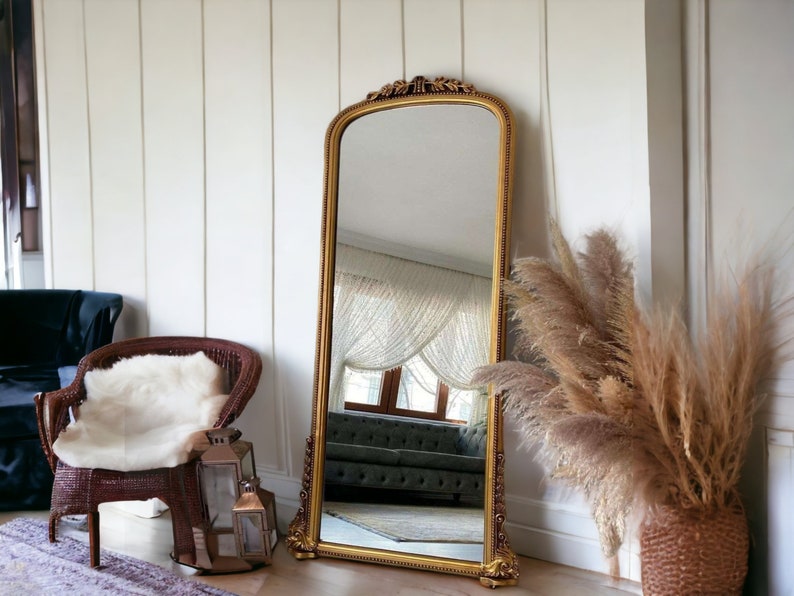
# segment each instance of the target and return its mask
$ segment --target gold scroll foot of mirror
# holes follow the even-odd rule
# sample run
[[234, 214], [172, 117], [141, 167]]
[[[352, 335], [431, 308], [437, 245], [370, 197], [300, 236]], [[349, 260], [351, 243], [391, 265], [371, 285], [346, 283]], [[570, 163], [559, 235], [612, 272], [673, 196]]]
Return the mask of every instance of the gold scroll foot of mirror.
[[[299, 560], [317, 558], [316, 547], [316, 543], [309, 538], [306, 524], [296, 519], [290, 524], [286, 538], [286, 545], [288, 550], [292, 556]], [[301, 501], [303, 501], [305, 496], [305, 491], [301, 491]]]
[[309, 496], [311, 484], [312, 463], [314, 456], [314, 442], [312, 437], [307, 437], [304, 464], [304, 472], [302, 480], [302, 489], [299, 496], [300, 500], [300, 505], [296, 514], [289, 526], [287, 535], [285, 540], [288, 551], [298, 560], [317, 558], [317, 544], [310, 534], [310, 511]]
[[507, 536], [501, 531], [499, 537], [503, 538], [501, 545], [497, 546], [496, 557], [487, 564], [481, 565], [480, 579], [480, 583], [487, 587], [494, 588], [502, 586], [510, 586], [518, 584], [519, 571], [518, 559], [512, 551], [507, 543]]
[[[493, 503], [493, 521], [494, 549], [492, 558], [481, 566], [480, 581], [483, 585], [492, 588], [515, 585], [518, 583], [519, 573], [519, 565], [518, 558], [511, 548], [505, 525], [507, 519], [504, 486], [505, 458], [502, 449], [497, 449], [496, 462], [494, 473], [495, 487]], [[500, 396], [496, 396], [495, 400], [499, 405], [501, 401]]]

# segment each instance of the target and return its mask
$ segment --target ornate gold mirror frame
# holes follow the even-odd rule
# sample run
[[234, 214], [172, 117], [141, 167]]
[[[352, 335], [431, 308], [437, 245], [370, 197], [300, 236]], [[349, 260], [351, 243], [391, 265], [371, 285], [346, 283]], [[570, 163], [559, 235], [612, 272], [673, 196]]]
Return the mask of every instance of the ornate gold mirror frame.
[[502, 281], [507, 276], [510, 227], [514, 133], [511, 113], [507, 105], [495, 96], [479, 92], [472, 85], [452, 79], [416, 77], [409, 82], [399, 80], [367, 95], [367, 99], [340, 112], [328, 127], [325, 143], [325, 178], [322, 229], [322, 250], [312, 429], [306, 445], [303, 481], [298, 512], [290, 525], [287, 538], [288, 550], [298, 559], [332, 557], [478, 577], [483, 584], [490, 587], [516, 584], [519, 573], [517, 558], [510, 548], [505, 526], [503, 427], [500, 396], [491, 393], [488, 398], [486, 463], [485, 470], [483, 554], [482, 561], [463, 560], [349, 545], [323, 541], [320, 536], [328, 407], [337, 230], [340, 147], [343, 133], [352, 122], [369, 114], [406, 106], [445, 105], [465, 105], [483, 108], [493, 114], [499, 126], [498, 186], [495, 190], [495, 220], [491, 299], [491, 316], [490, 358], [492, 362], [503, 359], [506, 321]]

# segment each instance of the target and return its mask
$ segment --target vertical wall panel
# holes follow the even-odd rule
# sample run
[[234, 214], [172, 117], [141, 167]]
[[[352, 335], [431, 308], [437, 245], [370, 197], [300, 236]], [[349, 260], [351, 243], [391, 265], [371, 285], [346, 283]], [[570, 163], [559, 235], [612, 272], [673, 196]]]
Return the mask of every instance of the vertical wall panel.
[[202, 39], [202, 5], [196, 0], [141, 0], [145, 177], [149, 330], [152, 335], [177, 334], [204, 335], [204, 313], [204, 242], [204, 137]]
[[47, 0], [43, 6], [43, 28], [46, 36], [45, 53], [47, 80], [47, 114], [49, 146], [41, 149], [48, 152], [49, 164], [51, 245], [52, 287], [93, 289], [94, 282], [93, 263], [93, 232], [90, 173], [90, 151], [88, 134], [83, 9], [81, 0]]
[[569, 238], [576, 239], [600, 225], [608, 225], [618, 230], [633, 250], [642, 249], [637, 273], [644, 279], [648, 270], [645, 247], [650, 238], [648, 196], [647, 109], [644, 62], [644, 7], [642, 3], [607, 0], [595, 4], [584, 0], [548, 1], [548, 36], [549, 88], [559, 215], [563, 230]]
[[[696, 269], [692, 293], [708, 296], [709, 282], [759, 256], [771, 259], [778, 267], [779, 292], [787, 295], [794, 293], [794, 250], [794, 212], [791, 192], [794, 182], [794, 113], [790, 107], [794, 101], [794, 5], [790, 2], [757, 2], [738, 0], [730, 2], [709, 2], [705, 18], [690, 17], [694, 28], [708, 43], [700, 80], [707, 85], [708, 95], [699, 96], [706, 118], [707, 139], [702, 146], [689, 147], [690, 153], [704, 154], [709, 162], [708, 186], [696, 196], [699, 202], [693, 207], [705, 215], [705, 225], [693, 239], [704, 248], [705, 258]], [[794, 496], [794, 359], [786, 348], [787, 361], [772, 373], [766, 388], [768, 395], [762, 406], [756, 427], [766, 427], [767, 460], [759, 453], [749, 453], [743, 470], [746, 484], [764, 489], [749, 494], [745, 501], [752, 535], [759, 546], [752, 549], [747, 593], [790, 594], [794, 592], [794, 570], [791, 565], [792, 529], [791, 507]], [[794, 335], [794, 318], [789, 317], [775, 330], [778, 338], [785, 340]]]
[[404, 0], [405, 75], [408, 79], [420, 75], [431, 78], [441, 76], [462, 79], [462, 25], [461, 4], [460, 0], [435, 0], [431, 3], [424, 0]]
[[651, 206], [650, 220], [652, 229], [651, 277], [654, 301], [679, 304], [686, 294], [686, 217], [685, 204], [683, 84], [682, 49], [682, 3], [665, 0], [645, 0], [645, 26], [648, 137], [649, 175]]
[[285, 404], [287, 417], [285, 428], [291, 449], [290, 474], [299, 478], [302, 474], [304, 442], [310, 428], [320, 253], [320, 233], [323, 177], [323, 146], [326, 127], [338, 110], [338, 33], [336, 3], [305, 0], [273, 0], [274, 181], [275, 197], [274, 246], [274, 336], [277, 362], [276, 389]]
[[340, 109], [363, 100], [368, 92], [378, 89], [383, 85], [406, 76], [403, 70], [401, 12], [401, 0], [340, 0]]
[[[794, 110], [790, 109], [794, 101], [794, 2], [755, 3], [746, 0], [727, 3], [712, 3], [709, 14], [710, 41], [711, 207], [711, 239], [712, 271], [722, 271], [729, 264], [735, 264], [761, 250], [778, 260], [781, 272], [790, 272], [781, 277], [781, 291], [794, 295], [794, 278], [790, 273], [794, 265], [794, 253], [791, 249], [794, 235], [794, 166]], [[777, 389], [783, 395], [794, 397], [794, 360], [783, 366], [777, 375], [785, 384], [778, 383]], [[794, 332], [794, 320], [789, 320], [781, 336], [790, 337]], [[794, 411], [794, 402], [784, 410]]]
[[204, 0], [207, 218], [207, 335], [230, 338], [255, 348], [263, 354], [264, 370], [258, 391], [248, 406], [239, 424], [249, 440], [253, 441], [258, 465], [283, 471], [284, 465], [280, 458], [280, 428], [273, 388], [272, 303], [272, 147], [270, 67], [270, 13], [268, 0]]
[[123, 336], [139, 336], [147, 333], [146, 315], [145, 242], [140, 58], [138, 4], [124, 0], [85, 0], [86, 55], [91, 146], [95, 280], [97, 289], [122, 293], [126, 303], [117, 333]]
[[542, 83], [541, 76], [542, 11], [539, 1], [513, 0], [498, 3], [498, 9], [488, 0], [465, 0], [463, 4], [464, 40], [464, 78], [483, 90], [499, 96], [509, 104], [515, 115], [516, 148], [514, 158], [514, 197], [512, 239], [512, 255], [516, 257], [544, 255], [546, 250], [547, 198], [544, 193], [546, 172], [543, 165], [542, 124], [540, 120]]

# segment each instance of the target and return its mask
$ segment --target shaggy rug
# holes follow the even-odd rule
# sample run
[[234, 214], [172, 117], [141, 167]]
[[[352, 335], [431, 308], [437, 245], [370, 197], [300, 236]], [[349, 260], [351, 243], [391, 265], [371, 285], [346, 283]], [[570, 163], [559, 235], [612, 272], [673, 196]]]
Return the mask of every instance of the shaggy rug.
[[397, 542], [477, 543], [483, 543], [484, 521], [483, 508], [463, 507], [439, 507], [366, 503], [326, 502], [324, 508], [326, 513]]
[[12, 596], [75, 594], [82, 596], [105, 595], [134, 595], [138, 596], [161, 595], [185, 595], [204, 594], [218, 596], [234, 596], [228, 592], [182, 577], [153, 564], [103, 550], [101, 554], [102, 566], [93, 570], [89, 565], [89, 554], [88, 545], [69, 537], [59, 537], [58, 542], [51, 544], [48, 540], [47, 522], [24, 518], [18, 518], [0, 526], [0, 594]]

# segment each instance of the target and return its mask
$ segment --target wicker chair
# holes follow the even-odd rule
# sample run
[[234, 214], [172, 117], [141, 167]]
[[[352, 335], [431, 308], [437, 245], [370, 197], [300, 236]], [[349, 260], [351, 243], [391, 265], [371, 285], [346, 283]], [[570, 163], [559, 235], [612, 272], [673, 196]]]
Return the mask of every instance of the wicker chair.
[[117, 360], [143, 354], [188, 355], [201, 351], [228, 372], [230, 392], [228, 399], [213, 427], [218, 428], [226, 426], [238, 417], [255, 391], [262, 369], [261, 357], [253, 351], [237, 343], [219, 339], [192, 337], [154, 337], [123, 340], [95, 350], [81, 359], [74, 382], [61, 390], [38, 394], [35, 399], [37, 420], [43, 449], [55, 475], [49, 523], [49, 541], [55, 542], [57, 522], [64, 515], [87, 514], [91, 567], [99, 567], [99, 504], [105, 502], [159, 498], [170, 507], [174, 539], [173, 559], [194, 566], [196, 559], [193, 526], [200, 523], [201, 515], [195, 460], [175, 467], [132, 472], [72, 467], [59, 460], [52, 450], [53, 443], [70, 422], [70, 410], [77, 410], [86, 397], [84, 374], [91, 369], [110, 368]]

